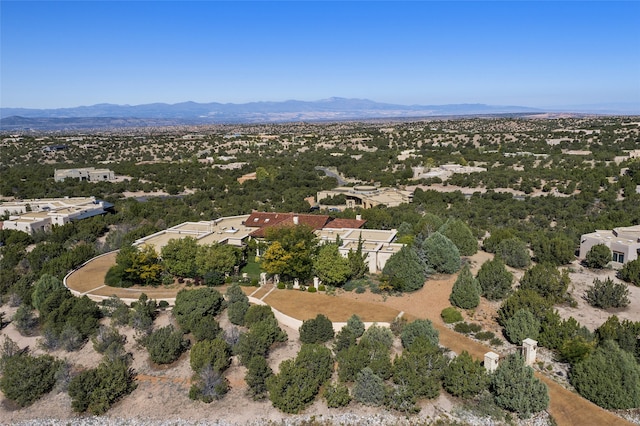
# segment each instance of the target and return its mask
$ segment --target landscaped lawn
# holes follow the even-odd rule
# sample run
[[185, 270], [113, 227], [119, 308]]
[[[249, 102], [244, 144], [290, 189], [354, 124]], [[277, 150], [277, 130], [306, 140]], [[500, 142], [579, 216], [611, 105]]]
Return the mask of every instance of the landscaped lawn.
[[251, 260], [241, 269], [241, 273], [247, 273], [250, 279], [259, 279], [261, 271], [260, 264], [258, 263], [253, 260]]

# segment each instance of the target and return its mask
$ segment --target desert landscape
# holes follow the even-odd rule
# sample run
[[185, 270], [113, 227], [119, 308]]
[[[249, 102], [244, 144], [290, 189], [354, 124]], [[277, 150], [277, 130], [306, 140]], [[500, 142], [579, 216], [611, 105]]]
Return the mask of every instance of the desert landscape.
[[[135, 330], [125, 326], [122, 330], [127, 337], [126, 349], [134, 355], [132, 367], [136, 372], [137, 389], [110, 409], [105, 417], [79, 416], [73, 412], [68, 394], [54, 391], [26, 409], [19, 409], [4, 398], [0, 408], [4, 421], [13, 424], [63, 424], [68, 421], [90, 424], [159, 424], [190, 424], [202, 422], [223, 425], [303, 424], [311, 420], [339, 424], [420, 424], [438, 420], [467, 422], [474, 424], [481, 420], [460, 408], [460, 401], [444, 392], [436, 400], [422, 401], [420, 414], [408, 418], [355, 403], [341, 409], [329, 409], [323, 400], [318, 400], [301, 415], [294, 416], [285, 414], [272, 407], [269, 401], [256, 402], [246, 397], [245, 369], [235, 357], [227, 375], [232, 390], [221, 400], [206, 404], [188, 399], [191, 371], [187, 352], [171, 365], [159, 366], [151, 362], [146, 351], [135, 342]], [[321, 313], [336, 321], [344, 321], [353, 311], [368, 321], [389, 321], [400, 311], [407, 319], [426, 318], [431, 319], [439, 332], [441, 345], [456, 353], [466, 351], [479, 360], [490, 350], [505, 354], [518, 350], [505, 340], [499, 347], [492, 347], [454, 331], [441, 320], [440, 311], [450, 305], [449, 296], [455, 276], [432, 276], [422, 289], [412, 294], [396, 296], [338, 291], [335, 295], [313, 294], [291, 290], [277, 290], [264, 300], [278, 310], [299, 319], [307, 319]], [[549, 412], [559, 424], [593, 424], [595, 418], [599, 424], [629, 424], [621, 417], [617, 417], [562, 388], [567, 385], [565, 368], [554, 363], [552, 354], [541, 350], [536, 374], [549, 386], [551, 397]], [[571, 294], [578, 303], [578, 308], [557, 307], [563, 317], [573, 316], [593, 330], [612, 313], [633, 321], [640, 321], [640, 288], [632, 288], [632, 303], [627, 309], [614, 312], [603, 312], [584, 303], [581, 296], [595, 278], [616, 277], [613, 270], [596, 272], [582, 268], [576, 261], [571, 270]], [[501, 328], [496, 321], [497, 304], [483, 300], [479, 307], [463, 313], [467, 321], [481, 324], [483, 329], [500, 335]], [[276, 373], [281, 361], [295, 357], [300, 348], [298, 330], [283, 326], [288, 336], [288, 341], [275, 347], [267, 360]], [[60, 350], [50, 353], [58, 358], [71, 360], [75, 368], [89, 368], [100, 362], [101, 357], [88, 342], [80, 351], [71, 353]], [[0, 332], [22, 347], [29, 347], [34, 354], [43, 353], [38, 347], [39, 336], [24, 337], [11, 324]], [[113, 255], [108, 263], [100, 262], [100, 269], [88, 268], [72, 281], [85, 284], [85, 291], [91, 288], [89, 277], [100, 284], [107, 268], [114, 260]], [[467, 260], [475, 274], [481, 264], [493, 257], [488, 253], [480, 252]], [[160, 312], [154, 327], [176, 324], [170, 310]], [[544, 413], [532, 419], [516, 421], [524, 425], [547, 424]], [[225, 331], [234, 327], [222, 314], [221, 325]], [[137, 298], [141, 289], [128, 289], [128, 297]], [[164, 290], [157, 294], [167, 297], [177, 290]], [[640, 420], [631, 413], [618, 413], [635, 421]], [[254, 287], [244, 287], [245, 294], [257, 293]], [[401, 353], [400, 342], [395, 341], [394, 352]], [[10, 317], [16, 309], [4, 311]], [[258, 293], [269, 294], [268, 287]], [[109, 292], [101, 285], [102, 293]]]

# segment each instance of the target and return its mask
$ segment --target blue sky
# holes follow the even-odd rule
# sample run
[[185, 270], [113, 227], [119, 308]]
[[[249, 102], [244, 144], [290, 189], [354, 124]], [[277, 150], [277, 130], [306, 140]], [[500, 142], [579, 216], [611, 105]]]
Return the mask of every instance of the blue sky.
[[157, 102], [175, 103], [183, 101], [237, 103], [254, 101], [317, 100], [335, 96], [404, 104], [480, 103], [542, 107], [601, 103], [640, 102], [640, 2], [543, 1], [357, 2], [288, 2], [144, 1], [111, 2], [1, 1], [0, 6], [0, 106], [7, 107], [49, 108], [111, 103], [132, 105]]

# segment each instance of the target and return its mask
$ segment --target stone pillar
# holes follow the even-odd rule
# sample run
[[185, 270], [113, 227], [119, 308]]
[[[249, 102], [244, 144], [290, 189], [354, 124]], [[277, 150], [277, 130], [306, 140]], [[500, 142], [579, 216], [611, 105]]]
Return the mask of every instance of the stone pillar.
[[320, 284], [320, 279], [318, 277], [314, 277], [313, 280], [313, 285], [316, 289], [317, 290]]
[[274, 285], [278, 285], [280, 281], [279, 276], [280, 275], [276, 274], [274, 276]]
[[522, 345], [523, 343], [523, 354], [526, 365], [531, 366], [535, 363], [536, 359], [537, 347], [538, 342], [532, 339], [528, 338], [523, 340]]
[[499, 355], [496, 353], [491, 351], [484, 354], [484, 365], [487, 372], [490, 373], [494, 372], [497, 368], [498, 367]]
[[299, 283], [299, 279], [298, 278], [294, 278], [294, 282], [293, 287], [295, 289], [299, 289], [300, 287]]
[[261, 286], [266, 285], [267, 281], [267, 274], [265, 272], [261, 272], [263, 273], [260, 273], [260, 284]]

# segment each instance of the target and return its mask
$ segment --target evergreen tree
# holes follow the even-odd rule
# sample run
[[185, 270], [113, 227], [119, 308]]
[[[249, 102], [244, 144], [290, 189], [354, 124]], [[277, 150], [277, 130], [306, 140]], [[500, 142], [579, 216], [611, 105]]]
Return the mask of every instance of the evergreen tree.
[[323, 343], [333, 339], [334, 335], [333, 323], [325, 316], [319, 313], [314, 319], [305, 320], [299, 329], [301, 342], [306, 343]]
[[477, 280], [482, 289], [482, 296], [483, 296], [490, 300], [498, 300], [504, 298], [512, 290], [513, 274], [507, 270], [501, 258], [496, 257], [492, 260], [490, 260], [483, 263], [476, 277]]
[[567, 271], [565, 270], [561, 273], [554, 265], [547, 263], [543, 264], [537, 264], [526, 271], [520, 282], [520, 288], [524, 290], [529, 289], [536, 291], [540, 295], [553, 303], [558, 303], [564, 300], [570, 283], [570, 279]]
[[386, 388], [383, 380], [375, 374], [371, 369], [367, 367], [357, 374], [355, 385], [353, 389], [353, 399], [365, 405], [375, 406], [379, 406], [383, 404], [386, 396]]
[[267, 395], [267, 388], [266, 383], [267, 379], [273, 375], [273, 372], [269, 366], [265, 358], [261, 356], [254, 356], [249, 362], [247, 366], [247, 372], [245, 376], [245, 381], [249, 387], [248, 392], [252, 399], [257, 400], [264, 399]]
[[503, 408], [516, 413], [522, 418], [528, 418], [530, 415], [546, 409], [549, 404], [549, 398], [547, 386], [534, 376], [533, 369], [525, 365], [524, 360], [520, 355], [516, 353], [508, 356], [501, 362], [491, 379], [491, 390], [494, 396], [496, 404]]
[[488, 388], [489, 382], [489, 377], [486, 372], [486, 370], [479, 361], [474, 361], [468, 352], [464, 351], [450, 362], [444, 373], [443, 385], [446, 391], [455, 396], [465, 398], [473, 397]]
[[602, 244], [597, 244], [592, 247], [587, 253], [584, 262], [587, 267], [597, 269], [601, 269], [607, 266], [607, 265], [612, 259], [612, 254], [610, 249], [606, 245]]
[[435, 232], [421, 243], [421, 250], [428, 267], [439, 273], [451, 274], [457, 272], [460, 268], [460, 253], [457, 247], [446, 237], [438, 232]]
[[397, 291], [408, 292], [417, 290], [422, 288], [427, 277], [424, 266], [414, 249], [408, 246], [403, 246], [401, 250], [395, 253], [388, 259], [382, 272], [384, 280], [387, 280], [390, 286]]
[[588, 357], [574, 365], [570, 374], [570, 382], [582, 396], [600, 406], [607, 409], [628, 409], [640, 407], [640, 367], [632, 355], [623, 350], [613, 341], [605, 341]]
[[526, 243], [515, 237], [513, 238], [505, 239], [498, 244], [495, 251], [497, 257], [503, 259], [505, 264], [511, 267], [522, 269], [527, 268], [531, 262], [531, 258]]
[[507, 320], [505, 326], [505, 332], [506, 336], [510, 342], [521, 346], [523, 339], [529, 338], [537, 340], [540, 329], [540, 323], [528, 309], [519, 309], [514, 315], [514, 316]]
[[480, 295], [482, 291], [480, 285], [473, 276], [467, 263], [463, 268], [460, 273], [453, 286], [451, 294], [449, 299], [452, 305], [465, 309], [471, 309], [477, 307], [480, 301]]
[[442, 225], [438, 231], [443, 235], [451, 240], [459, 250], [460, 255], [465, 256], [472, 256], [477, 252], [478, 248], [477, 240], [467, 225], [459, 219], [450, 219]]
[[439, 333], [433, 326], [432, 322], [427, 319], [418, 319], [406, 325], [403, 329], [401, 336], [402, 345], [405, 349], [410, 347], [415, 340], [421, 337], [426, 339], [434, 345], [438, 345], [439, 341]]

